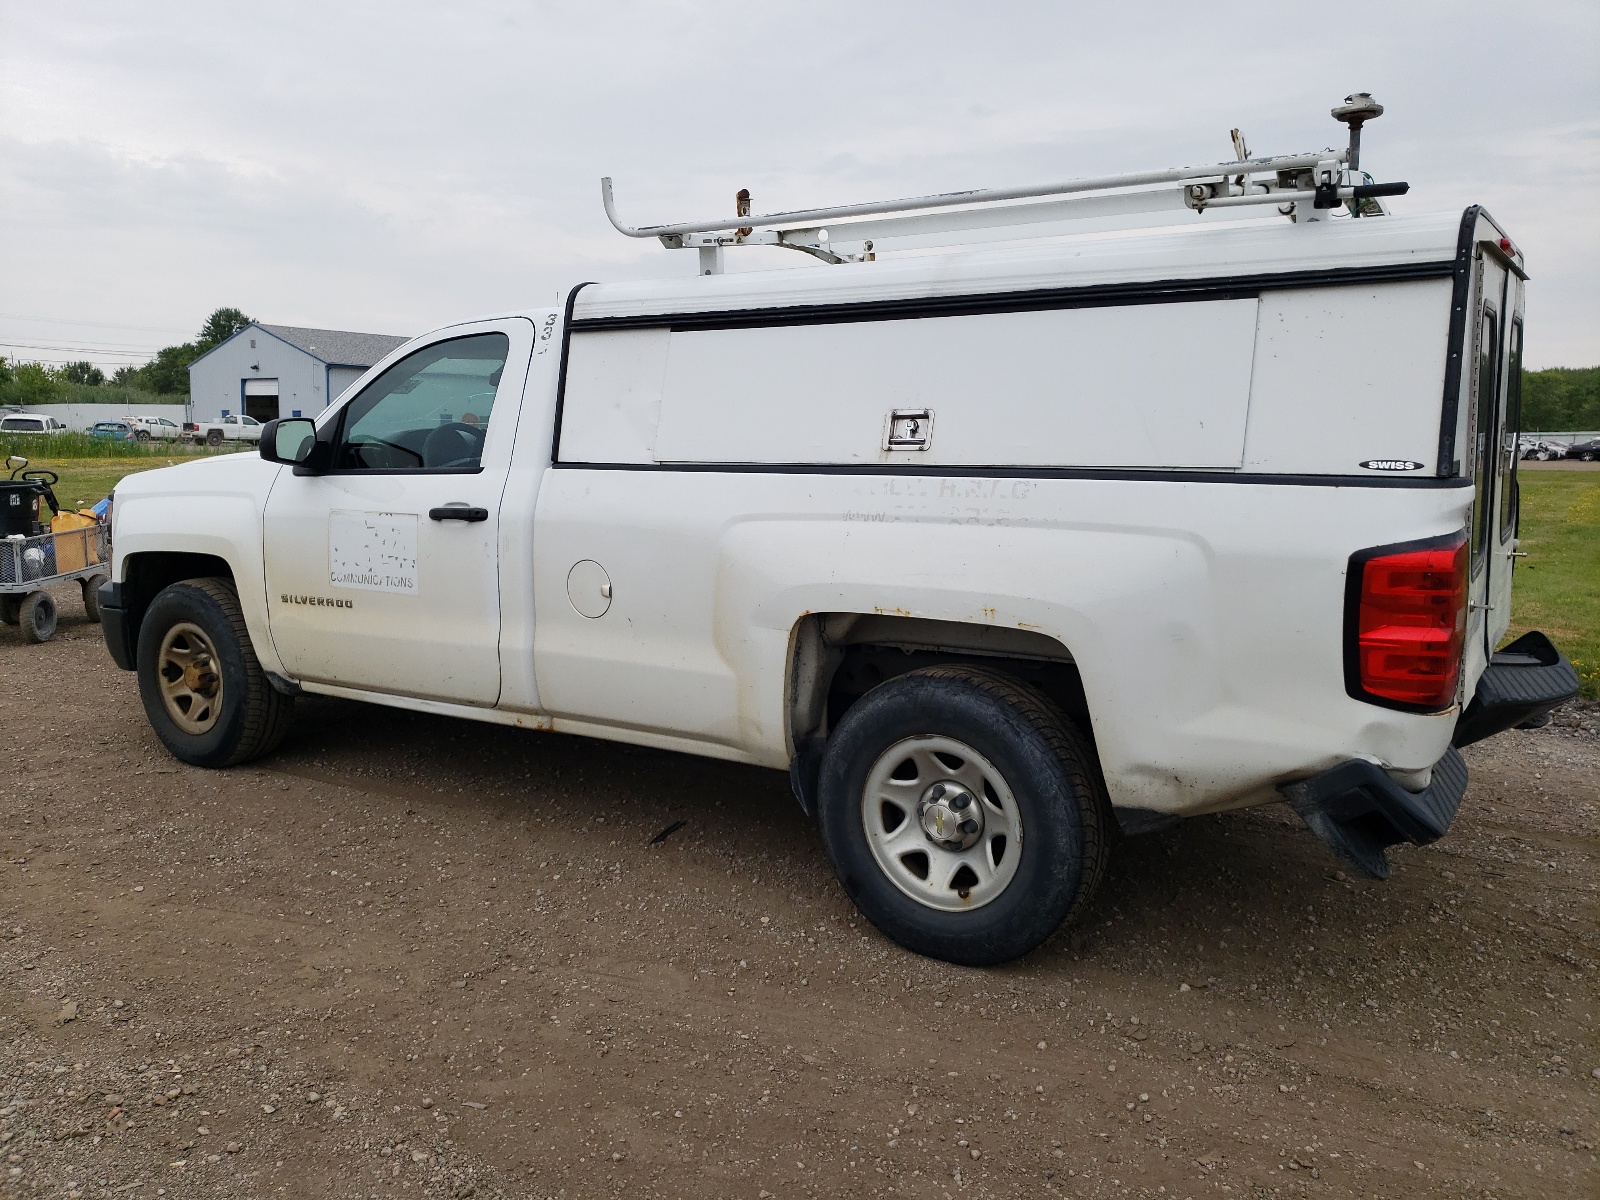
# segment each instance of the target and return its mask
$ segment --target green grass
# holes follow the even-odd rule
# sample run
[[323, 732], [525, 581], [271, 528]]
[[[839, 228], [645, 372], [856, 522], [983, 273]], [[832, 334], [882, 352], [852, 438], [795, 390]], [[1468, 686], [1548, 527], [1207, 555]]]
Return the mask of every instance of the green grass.
[[[82, 433], [71, 432], [52, 435], [0, 435], [0, 463], [11, 454], [28, 458], [27, 470], [44, 469], [54, 471], [61, 477], [55, 491], [61, 504], [75, 508], [82, 503], [92, 504], [110, 493], [120, 479], [132, 473], [217, 454], [256, 450], [254, 443], [228, 443], [216, 448], [161, 441], [131, 442], [91, 438]], [[11, 474], [8, 468], [0, 477]]]
[[0, 462], [8, 455], [18, 454], [33, 460], [53, 459], [171, 457], [180, 453], [187, 457], [197, 453], [227, 453], [243, 448], [255, 450], [255, 443], [231, 442], [214, 449], [202, 446], [197, 448], [174, 441], [129, 441], [91, 437], [87, 432], [69, 431], [50, 435], [32, 434], [0, 434]]
[[1535, 628], [1547, 633], [1577, 666], [1586, 699], [1600, 699], [1600, 472], [1558, 471], [1528, 472], [1520, 474], [1521, 500], [1520, 547], [1529, 557], [1519, 560], [1513, 579], [1513, 610], [1509, 638]]
[[29, 455], [29, 470], [44, 469], [56, 472], [61, 478], [54, 488], [58, 501], [65, 507], [74, 508], [95, 503], [110, 493], [121, 479], [130, 474], [208, 456], [212, 452], [177, 453], [178, 447], [168, 446], [165, 453], [134, 452], [133, 444], [127, 444], [130, 453], [122, 457], [100, 456], [88, 458]]

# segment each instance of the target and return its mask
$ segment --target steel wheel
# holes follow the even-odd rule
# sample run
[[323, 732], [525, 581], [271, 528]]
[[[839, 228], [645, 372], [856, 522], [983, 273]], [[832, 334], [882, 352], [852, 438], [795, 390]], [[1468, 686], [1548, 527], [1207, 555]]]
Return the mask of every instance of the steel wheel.
[[169, 717], [180, 730], [191, 735], [205, 734], [214, 727], [222, 711], [223, 682], [215, 648], [203, 630], [192, 622], [179, 622], [170, 627], [163, 638], [158, 654], [157, 672], [163, 705]]
[[1023, 828], [1015, 797], [1002, 775], [988, 760], [960, 740], [939, 736], [905, 738], [889, 747], [870, 768], [861, 797], [861, 815], [869, 848], [883, 872], [903, 893], [929, 908], [952, 912], [969, 911], [993, 902], [1012, 881], [1022, 857]]
[[44, 643], [52, 638], [57, 628], [57, 606], [49, 593], [37, 591], [28, 594], [22, 601], [18, 611], [18, 619], [26, 638], [33, 643]]

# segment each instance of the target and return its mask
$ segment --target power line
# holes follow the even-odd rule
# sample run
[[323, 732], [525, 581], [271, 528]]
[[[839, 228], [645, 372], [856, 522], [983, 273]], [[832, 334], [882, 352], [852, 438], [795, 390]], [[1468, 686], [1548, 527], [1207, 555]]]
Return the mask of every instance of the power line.
[[183, 332], [174, 327], [152, 327], [128, 324], [101, 322], [71, 318], [59, 318], [10, 313], [0, 313], [0, 318], [45, 323], [76, 325], [88, 327], [115, 329], [123, 329], [170, 334]]
[[[161, 347], [145, 343], [105, 342], [92, 339], [69, 339], [74, 346], [82, 346], [88, 348], [154, 352]], [[8, 345], [31, 346], [38, 344], [27, 342], [15, 343], [5, 339], [5, 335], [13, 331], [0, 331], [0, 344]], [[23, 332], [22, 337], [40, 336]]]
[[27, 359], [15, 358], [7, 359], [11, 366], [15, 366], [23, 363], [34, 362], [45, 364], [55, 363], [60, 364], [83, 361], [95, 362], [119, 367], [138, 365], [134, 363], [115, 360], [91, 358], [86, 359], [81, 355], [75, 358], [58, 357], [46, 354], [33, 357]]
[[79, 353], [115, 357], [140, 358], [150, 357], [155, 351], [122, 351], [80, 346], [35, 344], [0, 341], [0, 347], [73, 353]]

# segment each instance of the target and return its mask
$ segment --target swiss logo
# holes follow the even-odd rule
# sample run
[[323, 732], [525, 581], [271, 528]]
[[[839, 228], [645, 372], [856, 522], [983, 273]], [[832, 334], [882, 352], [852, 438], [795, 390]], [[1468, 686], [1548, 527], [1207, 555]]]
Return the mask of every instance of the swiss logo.
[[1359, 466], [1364, 469], [1380, 471], [1412, 471], [1422, 469], [1423, 463], [1410, 460], [1388, 459], [1373, 459], [1361, 462]]

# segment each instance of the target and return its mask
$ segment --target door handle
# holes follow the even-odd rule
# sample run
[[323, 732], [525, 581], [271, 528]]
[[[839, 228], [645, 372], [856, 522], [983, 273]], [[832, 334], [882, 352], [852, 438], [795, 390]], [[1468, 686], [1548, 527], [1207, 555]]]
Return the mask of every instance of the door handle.
[[489, 515], [487, 509], [480, 507], [469, 507], [462, 504], [431, 508], [428, 515], [431, 519], [437, 521], [459, 521], [471, 523], [486, 521]]

